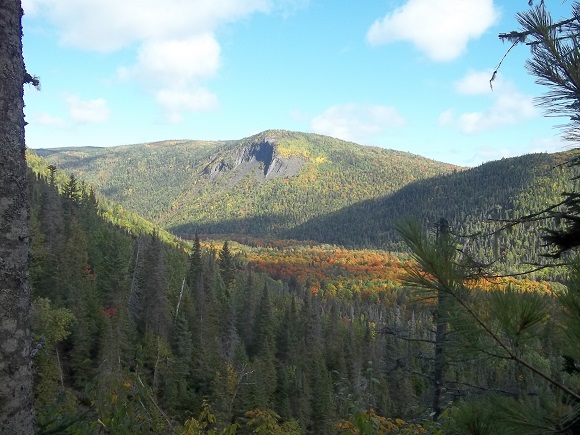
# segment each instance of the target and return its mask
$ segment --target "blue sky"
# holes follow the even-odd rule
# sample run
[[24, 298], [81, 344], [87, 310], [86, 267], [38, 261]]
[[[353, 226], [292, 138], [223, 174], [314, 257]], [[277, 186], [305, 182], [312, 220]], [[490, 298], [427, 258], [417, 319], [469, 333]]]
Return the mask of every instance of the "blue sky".
[[[486, 161], [533, 152], [554, 152], [567, 148], [554, 126], [567, 120], [544, 117], [532, 100], [545, 92], [523, 68], [530, 51], [524, 46], [514, 48], [505, 61], [491, 91], [489, 84], [491, 73], [509, 46], [498, 41], [497, 33], [517, 29], [515, 13], [527, 9], [527, 0], [367, 0], [358, 2], [344, 0], [23, 0], [24, 54], [28, 72], [41, 78], [41, 91], [25, 88], [28, 148], [71, 146], [110, 146], [173, 139], [215, 140], [240, 139], [267, 129], [283, 129], [324, 134], [359, 143], [406, 151], [454, 164], [474, 166]], [[555, 19], [565, 16], [572, 2], [546, 0]]]

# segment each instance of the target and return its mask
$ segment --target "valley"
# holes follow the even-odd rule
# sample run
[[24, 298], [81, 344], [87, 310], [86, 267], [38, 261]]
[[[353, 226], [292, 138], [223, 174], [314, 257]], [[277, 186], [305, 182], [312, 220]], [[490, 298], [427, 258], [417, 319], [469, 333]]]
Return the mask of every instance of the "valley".
[[197, 141], [174, 141], [107, 148], [55, 149], [35, 151], [49, 163], [73, 174], [95, 188], [103, 198], [145, 218], [181, 238], [191, 239], [195, 233], [208, 237], [237, 239], [244, 236], [311, 241], [353, 248], [380, 249], [399, 252], [405, 249], [394, 229], [397, 223], [412, 216], [430, 228], [441, 218], [446, 218], [457, 235], [482, 235], [467, 242], [468, 249], [483, 262], [495, 262], [502, 272], [523, 272], [521, 264], [537, 262], [546, 251], [541, 246], [539, 225], [531, 223], [513, 227], [509, 236], [503, 232], [495, 233], [503, 220], [522, 217], [559, 201], [561, 193], [572, 190], [577, 169], [562, 165], [572, 153], [534, 154], [486, 163], [475, 168], [461, 168], [406, 153], [355, 144], [324, 136], [278, 130], [269, 130], [241, 140], [205, 142]]
[[[371, 420], [370, 433], [442, 433], [479, 418], [489, 419], [496, 409], [489, 401], [549, 393], [552, 372], [559, 369], [559, 350], [565, 338], [555, 325], [568, 321], [562, 305], [567, 282], [564, 270], [548, 268], [517, 277], [543, 254], [540, 224], [533, 222], [495, 233], [502, 219], [518, 218], [557, 201], [561, 192], [573, 188], [574, 169], [561, 165], [571, 154], [537, 154], [487, 163], [476, 168], [460, 168], [405, 153], [370, 148], [322, 136], [280, 131], [267, 131], [239, 141], [174, 141], [101, 149], [94, 148], [39, 150], [28, 153], [31, 212], [31, 281], [34, 297], [34, 340], [48, 343], [35, 362], [37, 423], [45, 432], [98, 433], [99, 426], [118, 433], [228, 433], [267, 429], [272, 433], [354, 433]], [[412, 216], [426, 231], [413, 251], [406, 248], [401, 231]], [[441, 317], [453, 332], [445, 341], [445, 362], [439, 359]], [[433, 226], [443, 215], [449, 220], [453, 238], [439, 239], [441, 228]], [[518, 358], [532, 359], [534, 370], [545, 378], [523, 374]], [[440, 399], [448, 402], [437, 422], [430, 418]], [[452, 297], [443, 315], [441, 293]], [[447, 387], [434, 397], [436, 378]], [[491, 353], [504, 361], [498, 364], [484, 356]], [[521, 345], [526, 354], [510, 357]]]

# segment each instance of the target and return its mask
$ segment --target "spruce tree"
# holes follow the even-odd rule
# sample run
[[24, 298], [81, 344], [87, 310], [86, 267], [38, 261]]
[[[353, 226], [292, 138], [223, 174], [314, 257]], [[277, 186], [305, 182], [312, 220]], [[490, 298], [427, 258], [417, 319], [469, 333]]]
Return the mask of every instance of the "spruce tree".
[[203, 266], [202, 261], [202, 257], [201, 246], [199, 236], [196, 232], [194, 240], [193, 247], [190, 256], [190, 266], [188, 278], [188, 283], [191, 290], [196, 289], [202, 277]]
[[219, 253], [219, 266], [222, 278], [226, 286], [226, 289], [229, 289], [232, 285], [234, 281], [235, 275], [235, 266], [232, 254], [227, 241], [225, 241], [222, 248]]
[[142, 294], [142, 319], [143, 331], [160, 337], [167, 342], [169, 341], [170, 317], [170, 312], [167, 287], [165, 273], [165, 261], [162, 243], [158, 236], [155, 233], [148, 238], [148, 242], [143, 257], [143, 266], [144, 274]]

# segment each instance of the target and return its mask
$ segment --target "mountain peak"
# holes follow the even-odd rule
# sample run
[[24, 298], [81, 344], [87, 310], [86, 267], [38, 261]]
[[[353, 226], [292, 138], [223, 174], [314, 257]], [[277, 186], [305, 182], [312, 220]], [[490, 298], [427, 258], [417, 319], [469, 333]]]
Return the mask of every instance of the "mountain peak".
[[208, 233], [238, 233], [275, 235], [321, 215], [326, 215], [362, 201], [392, 194], [411, 182], [451, 172], [457, 167], [403, 152], [361, 145], [322, 135], [282, 130], [267, 130], [241, 140], [177, 142], [170, 146], [142, 144], [124, 148], [122, 153], [107, 148], [79, 156], [66, 151], [55, 152], [47, 156], [49, 163], [71, 171], [110, 198], [181, 235], [197, 231]]

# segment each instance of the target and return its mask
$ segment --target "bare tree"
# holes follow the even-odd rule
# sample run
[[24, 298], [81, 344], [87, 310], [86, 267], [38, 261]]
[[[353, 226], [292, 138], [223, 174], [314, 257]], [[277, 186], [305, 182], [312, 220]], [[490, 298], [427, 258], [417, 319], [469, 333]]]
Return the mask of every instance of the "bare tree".
[[28, 281], [28, 244], [25, 146], [24, 141], [23, 86], [25, 82], [36, 82], [25, 71], [22, 52], [22, 9], [20, 0], [0, 0], [0, 432], [4, 434], [33, 434], [33, 397], [30, 347], [31, 336], [29, 324], [30, 304], [30, 289]]

